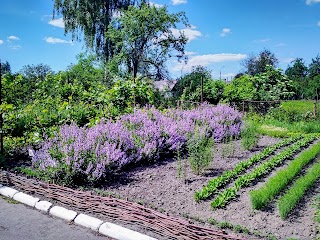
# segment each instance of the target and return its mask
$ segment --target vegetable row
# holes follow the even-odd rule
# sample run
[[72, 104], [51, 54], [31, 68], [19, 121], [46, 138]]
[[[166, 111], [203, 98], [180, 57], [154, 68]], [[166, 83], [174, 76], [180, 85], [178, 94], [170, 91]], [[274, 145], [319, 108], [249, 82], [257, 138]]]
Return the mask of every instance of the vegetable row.
[[250, 197], [253, 209], [260, 209], [267, 206], [267, 204], [271, 201], [292, 182], [295, 177], [300, 174], [303, 168], [313, 160], [320, 154], [320, 143], [317, 143], [308, 149], [302, 152], [299, 156], [289, 163], [289, 165], [284, 169], [279, 171], [272, 177], [261, 187], [257, 189], [250, 192]]
[[284, 150], [267, 161], [262, 163], [251, 172], [247, 174], [241, 176], [235, 181], [234, 186], [226, 189], [217, 196], [211, 203], [212, 209], [220, 208], [226, 206], [230, 201], [236, 197], [237, 193], [240, 189], [248, 186], [255, 180], [270, 172], [275, 168], [281, 165], [284, 161], [289, 159], [293, 157], [298, 151], [309, 144], [314, 141], [316, 137], [312, 135], [313, 136], [307, 136], [293, 144]]
[[284, 140], [272, 146], [264, 148], [264, 150], [254, 155], [248, 159], [239, 163], [231, 170], [227, 170], [221, 175], [210, 180], [207, 185], [200, 190], [195, 192], [194, 196], [196, 201], [204, 200], [209, 198], [218, 191], [218, 189], [223, 187], [252, 166], [257, 163], [265, 159], [272, 154], [277, 150], [294, 142], [302, 138], [300, 136], [296, 136]]

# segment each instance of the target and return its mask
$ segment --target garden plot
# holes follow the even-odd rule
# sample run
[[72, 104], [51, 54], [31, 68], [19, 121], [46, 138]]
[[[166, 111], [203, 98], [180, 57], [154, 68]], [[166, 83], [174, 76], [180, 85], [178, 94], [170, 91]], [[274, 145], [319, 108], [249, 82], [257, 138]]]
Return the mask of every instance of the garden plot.
[[[212, 210], [210, 204], [212, 200], [196, 202], [193, 194], [207, 184], [209, 180], [220, 175], [226, 170], [231, 170], [239, 163], [259, 153], [263, 148], [274, 145], [281, 142], [282, 140], [266, 137], [261, 137], [258, 147], [255, 152], [243, 151], [240, 145], [240, 141], [234, 141], [235, 155], [222, 158], [222, 149], [226, 147], [226, 144], [218, 144], [216, 153], [211, 168], [201, 176], [194, 175], [188, 167], [182, 177], [178, 178], [177, 166], [177, 162], [169, 159], [160, 163], [147, 167], [139, 167], [121, 174], [111, 183], [98, 190], [101, 194], [101, 189], [107, 194], [128, 199], [143, 204], [161, 211], [180, 216], [195, 219], [205, 220], [212, 218], [221, 222], [227, 222], [244, 226], [252, 230], [258, 231], [266, 235], [270, 233], [276, 236], [280, 239], [284, 239], [288, 237], [297, 237], [303, 239], [313, 239], [316, 235], [316, 227], [313, 217], [316, 211], [311, 204], [314, 195], [310, 193], [306, 195], [298, 206], [296, 211], [292, 212], [287, 220], [281, 220], [275, 204], [271, 204], [265, 211], [261, 211], [253, 210], [251, 204], [249, 196], [250, 191], [260, 186], [279, 170], [287, 166], [277, 167], [269, 177], [261, 178], [261, 182], [254, 182], [258, 185], [251, 185], [246, 188], [240, 189], [236, 198], [225, 207], [221, 209]], [[272, 155], [261, 162], [266, 162], [276, 155]], [[320, 188], [318, 187], [312, 190], [319, 193]], [[278, 153], [286, 149], [287, 146], [278, 150]], [[294, 155], [299, 156], [296, 152]], [[255, 235], [252, 239], [256, 239]]]

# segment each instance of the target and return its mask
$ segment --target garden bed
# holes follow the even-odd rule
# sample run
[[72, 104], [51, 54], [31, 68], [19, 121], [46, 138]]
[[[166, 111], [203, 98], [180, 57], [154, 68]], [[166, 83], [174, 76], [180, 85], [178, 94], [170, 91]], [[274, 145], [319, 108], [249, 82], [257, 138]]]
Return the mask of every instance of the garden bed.
[[[187, 218], [197, 219], [206, 221], [207, 219], [212, 218], [220, 222], [228, 222], [235, 225], [239, 224], [253, 231], [258, 231], [267, 236], [270, 233], [281, 239], [285, 239], [291, 237], [302, 239], [311, 239], [315, 238], [316, 232], [314, 218], [315, 210], [310, 203], [312, 196], [306, 196], [300, 208], [294, 212], [288, 220], [282, 221], [277, 211], [275, 211], [274, 206], [265, 211], [253, 211], [250, 202], [249, 191], [256, 188], [257, 186], [247, 188], [239, 192], [240, 197], [233, 201], [225, 208], [212, 211], [210, 205], [210, 201], [202, 201], [198, 204], [194, 199], [194, 193], [201, 188], [211, 179], [226, 170], [231, 169], [238, 163], [256, 153], [264, 147], [271, 145], [281, 140], [264, 136], [259, 141], [258, 148], [252, 152], [241, 150], [240, 141], [235, 141], [234, 146], [234, 156], [225, 157], [222, 149], [231, 148], [223, 144], [218, 144], [214, 160], [210, 169], [203, 176], [195, 176], [187, 165], [186, 171], [181, 170], [181, 176], [178, 178], [178, 166], [176, 161], [168, 159], [146, 167], [137, 167], [126, 171], [117, 176], [114, 181], [104, 186], [98, 192], [104, 191], [104, 194], [109, 194], [118, 197], [127, 199], [151, 207], [160, 211]], [[314, 191], [319, 192], [320, 188], [318, 186]]]

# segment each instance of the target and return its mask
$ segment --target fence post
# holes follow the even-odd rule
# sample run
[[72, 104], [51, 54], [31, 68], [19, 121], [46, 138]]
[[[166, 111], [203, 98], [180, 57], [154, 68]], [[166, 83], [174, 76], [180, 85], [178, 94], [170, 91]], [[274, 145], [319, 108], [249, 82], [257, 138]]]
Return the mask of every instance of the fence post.
[[317, 97], [314, 97], [314, 118], [317, 119]]
[[203, 80], [203, 76], [201, 76], [201, 105], [203, 103], [204, 99], [204, 88], [203, 83], [204, 85]]

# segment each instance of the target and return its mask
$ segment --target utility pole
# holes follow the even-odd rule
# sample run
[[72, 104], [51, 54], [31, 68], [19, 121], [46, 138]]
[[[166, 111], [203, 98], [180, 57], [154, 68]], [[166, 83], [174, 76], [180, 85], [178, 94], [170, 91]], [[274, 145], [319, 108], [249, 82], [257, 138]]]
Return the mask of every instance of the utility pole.
[[[0, 152], [2, 156], [4, 154], [3, 139], [3, 121], [2, 110], [0, 113]], [[0, 62], [0, 107], [2, 104], [2, 68], [1, 59]]]
[[203, 76], [201, 76], [201, 103], [203, 103], [204, 99], [204, 93], [203, 84], [204, 86], [203, 80]]
[[221, 70], [226, 66], [222, 66], [220, 69], [220, 82], [221, 80]]

